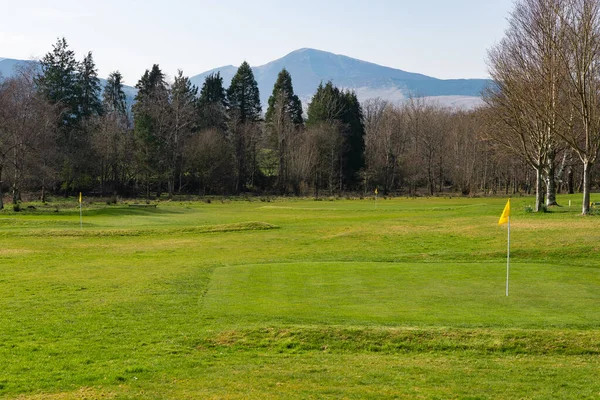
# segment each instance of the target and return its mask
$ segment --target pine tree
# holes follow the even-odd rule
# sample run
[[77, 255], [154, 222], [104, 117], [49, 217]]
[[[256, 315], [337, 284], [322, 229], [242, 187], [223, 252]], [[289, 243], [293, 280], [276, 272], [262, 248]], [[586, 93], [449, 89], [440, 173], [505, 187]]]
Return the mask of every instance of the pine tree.
[[308, 107], [307, 114], [308, 115], [307, 124], [312, 125], [323, 122], [333, 123], [335, 121], [341, 121], [342, 116], [345, 112], [345, 103], [342, 92], [330, 82], [324, 85], [320, 84], [311, 102]]
[[254, 186], [255, 178], [260, 172], [258, 168], [258, 154], [257, 141], [259, 129], [254, 123], [260, 121], [262, 109], [260, 101], [259, 90], [251, 68], [247, 62], [243, 62], [233, 78], [227, 94], [230, 110], [230, 117], [233, 121], [229, 130], [231, 140], [234, 150], [236, 165], [236, 182], [235, 187], [237, 192], [242, 191], [247, 185]]
[[61, 163], [63, 167], [61, 172], [62, 182], [61, 186], [67, 196], [74, 189], [82, 190], [92, 182], [89, 172], [91, 164], [88, 123], [90, 115], [97, 114], [99, 86], [93, 60], [90, 53], [85, 59], [83, 65], [76, 61], [74, 52], [68, 48], [66, 39], [62, 38], [53, 46], [53, 50], [44, 56], [40, 63], [40, 71], [34, 80], [39, 91], [50, 103], [55, 105], [60, 112], [61, 121], [58, 128], [57, 142], [60, 150]]
[[363, 113], [362, 108], [354, 91], [344, 93], [345, 107], [345, 112], [342, 117], [342, 121], [346, 126], [344, 142], [345, 142], [342, 169], [346, 184], [351, 188], [355, 188], [359, 181], [359, 171], [365, 167], [365, 131]]
[[164, 73], [161, 70], [158, 64], [154, 64], [151, 70], [146, 70], [139, 82], [134, 86], [138, 89], [138, 93], [136, 96], [136, 102], [143, 101], [153, 96], [158, 97], [164, 97], [168, 90], [168, 86], [166, 82]]
[[294, 94], [291, 76], [285, 68], [279, 74], [268, 102], [269, 106], [265, 118], [277, 156], [277, 173], [279, 192], [284, 195], [287, 191], [288, 181], [288, 173], [289, 143], [298, 127], [303, 124], [302, 110], [302, 106], [298, 96]]
[[79, 102], [80, 110], [80, 114], [83, 119], [87, 119], [93, 116], [100, 115], [102, 112], [102, 104], [100, 99], [101, 87], [94, 61], [91, 52], [88, 53], [78, 67], [77, 84], [79, 87], [79, 93], [80, 97]]
[[239, 68], [236, 74], [233, 78], [230, 86], [227, 92], [227, 96], [230, 108], [236, 113], [240, 123], [260, 121], [262, 111], [262, 107], [260, 101], [259, 89], [252, 70], [249, 64], [244, 61]]
[[288, 71], [284, 68], [279, 74], [274, 86], [272, 94], [268, 101], [268, 108], [265, 117], [267, 124], [273, 120], [274, 107], [277, 101], [282, 101], [285, 114], [287, 114], [291, 122], [296, 125], [300, 125], [303, 123], [302, 108], [301, 102], [298, 96], [294, 94], [291, 76]]
[[223, 79], [218, 72], [215, 74], [211, 74], [207, 76], [201, 90], [198, 102], [198, 112], [199, 116], [198, 127], [199, 130], [214, 128], [222, 131], [226, 131], [227, 117], [227, 111], [228, 105], [226, 92], [223, 86]]
[[[324, 123], [341, 128], [341, 145], [337, 147], [339, 154], [338, 166], [341, 171], [338, 175], [339, 180], [339, 191], [343, 190], [344, 185], [348, 188], [355, 188], [359, 180], [359, 172], [364, 166], [364, 139], [365, 131], [364, 127], [362, 109], [354, 92], [342, 92], [329, 81], [325, 86], [320, 84], [314, 97], [308, 108], [308, 116], [307, 125], [313, 126]], [[333, 166], [333, 157], [330, 157], [330, 190], [335, 168]]]
[[126, 96], [123, 90], [122, 75], [118, 70], [110, 74], [107, 79], [106, 86], [104, 87], [103, 98], [103, 107], [106, 112], [115, 112], [126, 117], [127, 111]]
[[79, 63], [76, 61], [74, 52], [68, 48], [67, 40], [63, 37], [62, 39], [58, 39], [51, 52], [47, 53], [40, 61], [40, 73], [36, 76], [34, 80], [39, 92], [52, 104], [59, 105], [62, 110], [62, 123], [63, 131], [69, 136], [72, 129], [79, 121], [80, 114], [79, 111], [80, 89], [77, 75], [79, 68]]
[[223, 79], [220, 75], [220, 72], [212, 73], [207, 76], [200, 92], [199, 100], [199, 104], [220, 103], [224, 106], [227, 106], [226, 92], [223, 86]]
[[136, 96], [136, 102], [132, 108], [134, 119], [134, 131], [138, 146], [137, 158], [144, 175], [146, 190], [146, 196], [149, 197], [151, 181], [154, 177], [159, 185], [157, 191], [160, 192], [160, 178], [164, 175], [165, 169], [164, 154], [165, 138], [172, 124], [169, 89], [164, 75], [156, 63], [151, 70], [147, 70], [136, 85], [138, 92]]

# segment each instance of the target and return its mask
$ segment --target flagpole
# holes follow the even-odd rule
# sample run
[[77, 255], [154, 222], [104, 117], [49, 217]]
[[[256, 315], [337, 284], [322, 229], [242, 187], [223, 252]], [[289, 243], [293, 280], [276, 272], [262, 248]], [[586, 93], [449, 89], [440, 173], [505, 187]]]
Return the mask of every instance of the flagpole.
[[508, 298], [509, 294], [509, 281], [510, 261], [510, 215], [508, 218], [508, 235], [507, 256], [507, 268], [506, 289], [506, 295]]

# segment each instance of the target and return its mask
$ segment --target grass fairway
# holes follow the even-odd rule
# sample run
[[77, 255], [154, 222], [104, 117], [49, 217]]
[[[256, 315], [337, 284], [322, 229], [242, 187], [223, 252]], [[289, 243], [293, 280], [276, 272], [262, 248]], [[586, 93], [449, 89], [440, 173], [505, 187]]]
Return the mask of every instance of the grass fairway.
[[84, 208], [84, 228], [79, 230], [79, 211], [64, 204], [17, 214], [5, 211], [0, 214], [0, 398], [33, 399], [327, 398], [511, 399], [515, 398], [600, 399], [600, 223], [597, 216], [579, 217], [578, 197], [563, 197], [558, 202], [575, 204], [540, 216], [523, 211], [532, 198], [513, 198], [511, 284], [509, 298], [505, 296], [506, 228], [496, 224], [506, 200], [460, 198], [314, 201], [310, 200], [244, 201], [201, 203], [163, 202], [155, 209], [87, 204]]

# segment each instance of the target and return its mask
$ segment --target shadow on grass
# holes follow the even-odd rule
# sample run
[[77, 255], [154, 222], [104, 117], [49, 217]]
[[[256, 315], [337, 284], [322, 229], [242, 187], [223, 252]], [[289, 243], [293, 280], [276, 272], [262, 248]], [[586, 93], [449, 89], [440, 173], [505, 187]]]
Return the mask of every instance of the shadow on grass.
[[86, 209], [84, 213], [88, 216], [132, 216], [136, 215], [140, 216], [153, 215], [166, 215], [183, 214], [186, 212], [182, 210], [175, 210], [171, 208], [167, 209], [159, 207], [130, 207], [128, 206], [124, 207], [118, 206], [120, 207], [109, 207], [94, 209]]
[[12, 232], [4, 231], [0, 231], [0, 237], [9, 235], [23, 237], [107, 237], [130, 236], [172, 235], [187, 234], [197, 234], [222, 233], [248, 231], [262, 231], [275, 229], [279, 229], [278, 226], [262, 222], [246, 222], [230, 224], [197, 226], [173, 228], [120, 229], [107, 229], [97, 230], [75, 229], [47, 229], [31, 231]]

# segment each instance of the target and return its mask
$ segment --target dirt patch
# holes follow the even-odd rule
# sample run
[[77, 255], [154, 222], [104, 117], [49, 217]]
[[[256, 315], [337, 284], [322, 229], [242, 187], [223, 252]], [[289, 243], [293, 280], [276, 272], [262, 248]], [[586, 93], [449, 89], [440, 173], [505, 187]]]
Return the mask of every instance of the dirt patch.
[[23, 249], [0, 249], [0, 257], [8, 257], [21, 256], [21, 255], [33, 253], [33, 250]]

